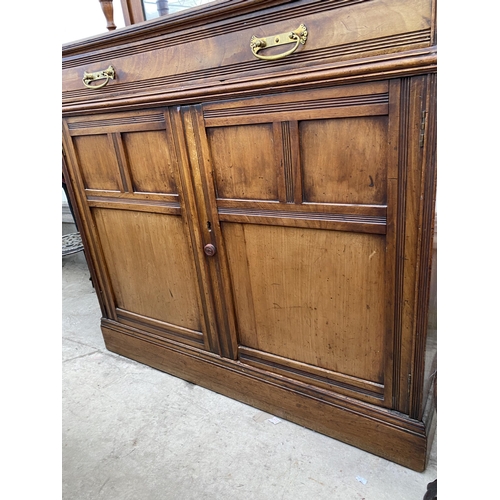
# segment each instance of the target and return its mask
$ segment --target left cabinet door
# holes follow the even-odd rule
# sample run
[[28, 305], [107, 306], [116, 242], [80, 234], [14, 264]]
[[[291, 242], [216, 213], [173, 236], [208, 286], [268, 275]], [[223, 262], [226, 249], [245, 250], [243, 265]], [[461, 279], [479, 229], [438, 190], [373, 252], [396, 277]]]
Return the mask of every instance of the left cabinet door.
[[197, 209], [183, 144], [175, 138], [168, 112], [164, 110], [145, 111], [72, 117], [63, 119], [63, 144], [69, 176], [81, 219], [81, 224], [99, 292], [105, 321], [148, 333], [159, 340], [163, 338], [218, 353], [220, 349], [217, 337], [214, 310], [209, 291], [209, 280], [203, 255]]

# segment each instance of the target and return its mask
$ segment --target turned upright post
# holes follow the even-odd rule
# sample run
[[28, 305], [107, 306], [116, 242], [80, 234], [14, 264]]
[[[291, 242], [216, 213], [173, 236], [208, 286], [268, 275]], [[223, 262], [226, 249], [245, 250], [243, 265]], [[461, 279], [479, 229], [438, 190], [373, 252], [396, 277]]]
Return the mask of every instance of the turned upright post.
[[169, 11], [168, 0], [156, 0], [157, 8], [157, 10], [159, 14], [159, 16], [163, 16], [169, 14]]
[[113, 5], [112, 0], [99, 0], [103, 12], [107, 22], [107, 28], [110, 32], [111, 31], [116, 29], [116, 25], [114, 24], [113, 15]]

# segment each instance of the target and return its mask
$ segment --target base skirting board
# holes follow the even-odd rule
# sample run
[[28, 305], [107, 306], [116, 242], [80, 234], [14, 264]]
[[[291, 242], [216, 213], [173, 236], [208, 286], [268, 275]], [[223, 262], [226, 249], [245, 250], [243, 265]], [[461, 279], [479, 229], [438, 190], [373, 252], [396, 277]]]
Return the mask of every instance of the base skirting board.
[[398, 413], [371, 405], [361, 404], [340, 397], [322, 398], [291, 380], [276, 376], [237, 361], [227, 359], [164, 339], [158, 339], [143, 332], [103, 318], [101, 327], [106, 346], [108, 350], [165, 372], [303, 426], [419, 472], [425, 469], [429, 449], [432, 443], [428, 441], [428, 433], [423, 422], [413, 420]]

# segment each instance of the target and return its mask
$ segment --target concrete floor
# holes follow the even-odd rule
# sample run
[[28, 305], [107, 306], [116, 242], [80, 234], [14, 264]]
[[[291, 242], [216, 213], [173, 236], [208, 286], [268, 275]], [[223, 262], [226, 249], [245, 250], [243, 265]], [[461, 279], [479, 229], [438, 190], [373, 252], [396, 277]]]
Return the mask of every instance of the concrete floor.
[[[415, 472], [284, 420], [272, 424], [271, 415], [107, 351], [100, 333], [100, 311], [83, 253], [62, 258], [63, 407], [62, 500], [232, 500], [236, 498], [243, 500], [422, 500], [428, 483], [437, 478], [436, 439], [434, 443], [428, 467], [424, 473]], [[68, 226], [63, 232], [71, 232], [75, 227]]]

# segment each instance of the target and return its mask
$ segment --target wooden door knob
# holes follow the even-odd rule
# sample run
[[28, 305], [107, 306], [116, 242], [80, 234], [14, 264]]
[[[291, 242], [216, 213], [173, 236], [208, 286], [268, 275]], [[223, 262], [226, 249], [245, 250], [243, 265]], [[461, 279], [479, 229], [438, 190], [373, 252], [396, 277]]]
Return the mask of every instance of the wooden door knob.
[[212, 244], [208, 244], [204, 246], [204, 252], [207, 256], [211, 256], [215, 255], [216, 251], [216, 247]]

